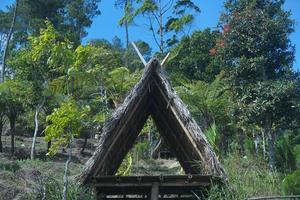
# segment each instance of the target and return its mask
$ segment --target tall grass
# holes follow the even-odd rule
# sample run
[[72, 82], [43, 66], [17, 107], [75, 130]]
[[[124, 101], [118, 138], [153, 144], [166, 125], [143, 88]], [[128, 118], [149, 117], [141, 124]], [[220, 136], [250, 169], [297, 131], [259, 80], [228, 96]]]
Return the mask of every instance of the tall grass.
[[[61, 200], [62, 198], [63, 190], [63, 186], [60, 182], [55, 179], [51, 177], [43, 177], [43, 178], [37, 186], [34, 191], [34, 192], [29, 195], [28, 200], [35, 200], [39, 199], [48, 200]], [[91, 189], [83, 187], [78, 185], [73, 182], [70, 182], [68, 186], [67, 195], [67, 199], [74, 200], [94, 200], [94, 196]]]
[[229, 181], [226, 186], [213, 186], [210, 192], [209, 199], [214, 200], [222, 200], [220, 199], [235, 200], [244, 199], [256, 196], [265, 196], [282, 195], [282, 178], [280, 174], [276, 172], [269, 172], [267, 164], [263, 160], [259, 158], [249, 157], [241, 157], [236, 154], [232, 155], [229, 155], [223, 162], [228, 175]]

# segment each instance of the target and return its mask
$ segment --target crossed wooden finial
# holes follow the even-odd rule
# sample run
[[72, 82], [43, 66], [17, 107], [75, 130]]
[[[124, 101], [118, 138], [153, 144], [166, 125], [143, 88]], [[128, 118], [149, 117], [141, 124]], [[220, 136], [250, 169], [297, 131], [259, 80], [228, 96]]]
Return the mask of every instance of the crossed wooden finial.
[[[146, 61], [140, 52], [138, 48], [133, 41], [132, 43], [131, 41], [131, 45], [132, 44], [140, 59], [145, 67], [146, 67], [147, 63]], [[170, 54], [169, 52], [165, 57], [161, 63], [161, 66], [163, 66], [167, 61]]]

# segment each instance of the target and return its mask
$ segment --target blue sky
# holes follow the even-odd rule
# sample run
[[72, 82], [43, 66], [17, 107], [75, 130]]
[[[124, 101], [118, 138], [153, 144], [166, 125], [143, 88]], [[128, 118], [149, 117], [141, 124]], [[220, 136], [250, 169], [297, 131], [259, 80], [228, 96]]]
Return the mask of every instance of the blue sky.
[[[118, 25], [118, 21], [122, 15], [122, 11], [114, 7], [113, 0], [102, 0], [99, 6], [102, 13], [100, 16], [96, 16], [91, 27], [87, 29], [88, 34], [86, 38], [83, 39], [83, 43], [84, 43], [92, 39], [104, 38], [110, 41], [115, 35], [122, 39], [123, 42], [125, 42], [125, 34], [123, 28]], [[194, 24], [194, 29], [199, 29], [201, 30], [208, 27], [213, 28], [217, 25], [220, 13], [223, 8], [223, 0], [196, 0], [197, 4], [201, 8], [201, 13], [196, 16], [196, 20]], [[291, 10], [292, 14], [292, 18], [296, 20], [295, 31], [290, 37], [293, 44], [296, 45], [296, 59], [294, 63], [294, 68], [300, 71], [300, 0], [286, 0], [284, 7], [287, 10]], [[147, 42], [152, 46], [153, 50], [157, 50], [151, 34], [147, 29], [145, 25], [140, 24], [131, 26], [129, 31], [130, 33], [130, 41], [139, 40], [143, 40]], [[0, 9], [4, 9], [8, 5], [12, 4], [15, 1], [11, 0], [0, 0]], [[143, 22], [143, 19], [138, 19], [138, 20]]]

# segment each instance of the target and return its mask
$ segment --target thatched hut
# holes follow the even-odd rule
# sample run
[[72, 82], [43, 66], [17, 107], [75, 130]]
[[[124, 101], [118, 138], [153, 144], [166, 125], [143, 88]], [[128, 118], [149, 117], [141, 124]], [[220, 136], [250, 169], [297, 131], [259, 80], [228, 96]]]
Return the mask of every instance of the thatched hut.
[[[208, 175], [221, 178], [226, 180], [226, 175], [222, 166], [219, 162], [216, 155], [213, 151], [205, 136], [193, 118], [185, 105], [172, 88], [166, 76], [157, 59], [153, 59], [147, 64], [142, 77], [126, 98], [123, 103], [113, 114], [110, 120], [106, 122], [104, 127], [97, 147], [93, 155], [86, 164], [80, 176], [81, 183], [89, 183], [96, 177], [113, 176], [117, 171], [127, 153], [133, 146], [135, 141], [149, 116], [151, 116], [159, 132], [176, 156], [186, 174]], [[200, 163], [195, 166], [195, 162]]]

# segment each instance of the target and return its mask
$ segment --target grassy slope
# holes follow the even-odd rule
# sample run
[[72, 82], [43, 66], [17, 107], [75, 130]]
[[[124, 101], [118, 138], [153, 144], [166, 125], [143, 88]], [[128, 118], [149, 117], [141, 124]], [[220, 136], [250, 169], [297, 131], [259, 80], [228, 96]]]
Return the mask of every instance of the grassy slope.
[[[64, 171], [64, 164], [66, 157], [64, 153], [52, 158], [47, 157], [33, 161], [27, 159], [19, 160], [10, 157], [8, 153], [2, 153], [0, 156], [0, 200], [5, 199], [40, 199], [41, 195], [46, 194], [46, 199], [61, 199], [62, 187], [62, 179]], [[279, 173], [270, 173], [267, 168], [267, 164], [258, 158], [248, 157], [241, 158], [237, 155], [232, 155], [225, 158], [223, 162], [229, 176], [229, 187], [225, 188], [221, 188], [216, 186], [212, 189], [209, 199], [215, 200], [220, 199], [243, 199], [255, 196], [264, 196], [281, 194], [281, 177]], [[88, 148], [86, 156], [81, 156], [77, 153], [79, 148], [74, 146], [75, 156], [70, 167], [70, 176], [78, 174], [87, 158], [91, 155], [92, 149]], [[83, 200], [92, 199], [91, 192], [73, 185], [69, 189], [69, 199], [81, 199]], [[143, 168], [156, 171], [155, 163], [147, 161], [142, 163], [146, 166], [138, 168], [139, 175]], [[43, 146], [38, 149], [43, 149], [45, 143], [40, 142]], [[133, 169], [131, 173], [136, 173], [137, 169]], [[30, 146], [26, 143], [23, 149]], [[34, 196], [27, 195], [34, 192]], [[84, 194], [86, 196], [79, 196]]]

